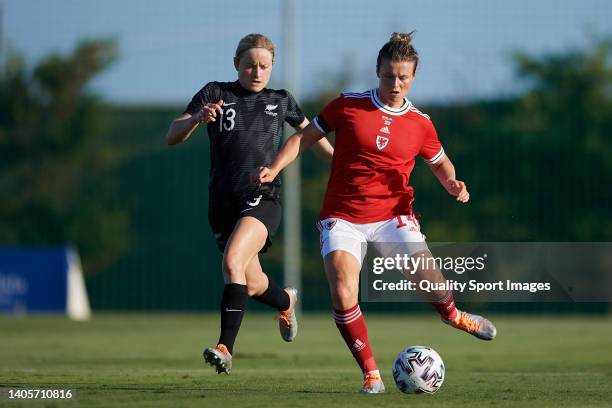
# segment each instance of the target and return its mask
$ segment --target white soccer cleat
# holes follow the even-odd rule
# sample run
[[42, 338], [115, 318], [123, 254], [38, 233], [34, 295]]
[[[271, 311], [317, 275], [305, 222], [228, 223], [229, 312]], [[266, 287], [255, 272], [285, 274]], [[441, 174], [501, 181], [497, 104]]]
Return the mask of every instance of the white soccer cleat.
[[298, 328], [298, 324], [295, 311], [295, 307], [297, 303], [297, 297], [298, 291], [294, 288], [285, 288], [284, 290], [287, 292], [290, 298], [290, 307], [285, 311], [280, 312], [277, 316], [279, 323], [279, 328], [282, 339], [287, 342], [292, 342], [295, 338], [297, 334]]
[[377, 394], [385, 392], [385, 387], [381, 377], [378, 371], [369, 371], [364, 377], [362, 388], [360, 389], [360, 393], [369, 394]]

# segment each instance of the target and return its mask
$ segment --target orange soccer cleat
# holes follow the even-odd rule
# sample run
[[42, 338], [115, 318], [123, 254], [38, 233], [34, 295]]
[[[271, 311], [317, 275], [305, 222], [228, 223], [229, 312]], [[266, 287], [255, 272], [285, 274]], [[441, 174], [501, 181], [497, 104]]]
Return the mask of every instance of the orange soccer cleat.
[[298, 328], [298, 324], [296, 316], [295, 307], [297, 303], [297, 297], [298, 291], [294, 288], [286, 288], [285, 290], [288, 294], [290, 298], [290, 307], [285, 311], [279, 312], [277, 316], [279, 323], [279, 328], [281, 336], [285, 342], [292, 342], [295, 338], [297, 334]]
[[453, 320], [441, 320], [445, 323], [453, 327], [464, 331], [482, 340], [493, 340], [496, 336], [497, 330], [491, 321], [481, 316], [461, 311], [457, 308], [457, 317]]
[[231, 371], [232, 365], [232, 356], [229, 352], [227, 348], [224, 344], [219, 344], [214, 348], [206, 348], [203, 352], [203, 357], [205, 362], [215, 367], [218, 374], [223, 372], [227, 374]]
[[378, 370], [374, 371], [371, 371], [365, 374], [362, 387], [360, 390], [361, 393], [370, 394], [376, 394], [385, 392], [385, 387], [381, 377]]

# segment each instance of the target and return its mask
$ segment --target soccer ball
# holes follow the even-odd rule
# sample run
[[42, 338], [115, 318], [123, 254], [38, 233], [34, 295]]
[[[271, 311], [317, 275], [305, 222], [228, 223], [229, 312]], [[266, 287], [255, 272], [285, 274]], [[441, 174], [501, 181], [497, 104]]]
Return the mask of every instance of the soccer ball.
[[411, 346], [401, 351], [395, 361], [393, 367], [393, 376], [397, 387], [401, 392], [409, 394], [428, 393], [435, 393], [442, 385], [445, 375], [445, 367], [441, 358], [437, 352], [429, 347], [419, 346]]

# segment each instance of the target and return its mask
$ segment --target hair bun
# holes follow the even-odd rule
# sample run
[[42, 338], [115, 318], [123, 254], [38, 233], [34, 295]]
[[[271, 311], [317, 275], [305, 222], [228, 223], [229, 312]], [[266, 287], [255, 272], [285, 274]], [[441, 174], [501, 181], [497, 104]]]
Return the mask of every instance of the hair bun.
[[413, 31], [409, 33], [404, 33], [394, 32], [391, 36], [389, 41], [396, 42], [403, 42], [410, 43], [412, 39], [413, 35], [415, 31]]

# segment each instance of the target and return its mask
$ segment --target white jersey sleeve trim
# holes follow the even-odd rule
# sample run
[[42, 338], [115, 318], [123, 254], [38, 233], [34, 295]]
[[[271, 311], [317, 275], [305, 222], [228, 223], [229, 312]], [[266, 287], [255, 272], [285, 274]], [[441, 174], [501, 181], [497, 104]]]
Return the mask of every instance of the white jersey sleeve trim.
[[428, 160], [425, 159], [424, 161], [428, 164], [434, 164], [438, 162], [444, 157], [445, 153], [443, 148], [441, 148], [439, 152], [432, 158]]
[[418, 114], [424, 117], [429, 120], [431, 120], [430, 116], [424, 113], [419, 110], [413, 105], [414, 106], [411, 106], [409, 110]]

